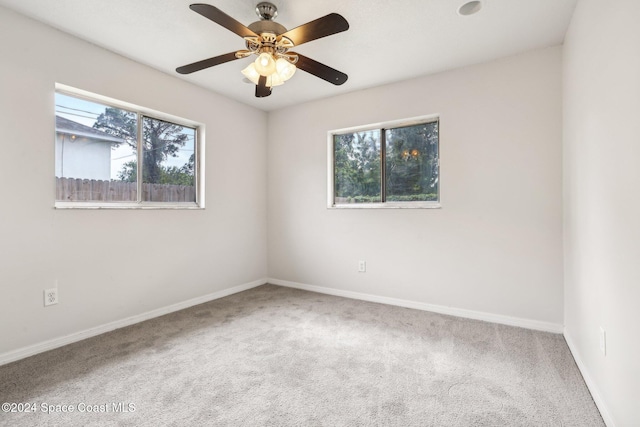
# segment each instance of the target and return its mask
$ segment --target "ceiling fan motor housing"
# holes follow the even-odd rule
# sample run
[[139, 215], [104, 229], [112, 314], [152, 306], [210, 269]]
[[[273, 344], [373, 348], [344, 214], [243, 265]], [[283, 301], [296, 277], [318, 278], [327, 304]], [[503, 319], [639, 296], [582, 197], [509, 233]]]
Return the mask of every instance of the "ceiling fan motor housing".
[[288, 30], [284, 26], [276, 22], [267, 20], [260, 20], [262, 21], [257, 21], [249, 25], [248, 28], [257, 34], [268, 33], [273, 33], [279, 35], [284, 33]]

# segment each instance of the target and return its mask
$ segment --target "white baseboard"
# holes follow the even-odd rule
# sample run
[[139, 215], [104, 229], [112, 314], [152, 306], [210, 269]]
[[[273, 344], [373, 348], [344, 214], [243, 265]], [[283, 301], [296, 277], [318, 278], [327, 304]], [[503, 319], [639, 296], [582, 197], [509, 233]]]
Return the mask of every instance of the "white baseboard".
[[574, 342], [565, 329], [564, 335], [565, 340], [588, 388], [597, 407], [607, 427], [615, 427], [615, 423], [608, 409], [596, 384], [593, 380], [588, 371], [578, 352]]
[[66, 345], [121, 328], [170, 313], [231, 295], [237, 293], [260, 286], [267, 283], [267, 279], [260, 279], [252, 282], [243, 284], [185, 301], [167, 306], [91, 328], [64, 336], [56, 338], [8, 352], [0, 354], [0, 366], [15, 361]]
[[564, 330], [563, 325], [554, 323], [507, 316], [477, 311], [400, 299], [356, 292], [299, 283], [271, 278], [269, 278], [267, 283], [326, 294], [367, 301], [409, 308], [472, 319], [542, 331], [561, 334]]

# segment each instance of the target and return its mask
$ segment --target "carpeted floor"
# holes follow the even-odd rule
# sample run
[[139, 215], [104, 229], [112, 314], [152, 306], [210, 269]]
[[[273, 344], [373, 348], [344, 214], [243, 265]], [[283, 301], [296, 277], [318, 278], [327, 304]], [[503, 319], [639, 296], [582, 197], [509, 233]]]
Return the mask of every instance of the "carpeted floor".
[[[601, 418], [562, 336], [541, 332], [296, 290], [267, 285], [122, 329], [0, 367], [0, 402], [33, 403], [36, 412], [0, 413], [0, 426], [95, 426], [102, 425], [147, 426], [451, 426], [604, 426]], [[74, 412], [61, 412], [64, 405], [70, 405]]]

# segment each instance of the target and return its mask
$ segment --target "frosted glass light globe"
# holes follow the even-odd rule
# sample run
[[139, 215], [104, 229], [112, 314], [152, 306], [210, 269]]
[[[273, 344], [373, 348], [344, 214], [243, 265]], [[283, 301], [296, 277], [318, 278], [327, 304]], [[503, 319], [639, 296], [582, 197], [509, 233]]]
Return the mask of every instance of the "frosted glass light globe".
[[268, 76], [276, 72], [276, 64], [271, 54], [266, 52], [262, 52], [255, 61], [255, 68], [258, 73], [263, 76]]
[[278, 58], [276, 62], [276, 67], [277, 73], [282, 80], [282, 81], [286, 81], [292, 77], [295, 73], [296, 69], [295, 65], [283, 58]]

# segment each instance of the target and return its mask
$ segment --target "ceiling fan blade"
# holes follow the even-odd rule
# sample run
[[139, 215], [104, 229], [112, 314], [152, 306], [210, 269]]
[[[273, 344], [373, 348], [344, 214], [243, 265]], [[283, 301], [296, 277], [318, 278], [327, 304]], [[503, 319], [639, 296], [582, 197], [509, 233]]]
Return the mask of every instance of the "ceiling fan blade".
[[226, 54], [225, 54], [214, 57], [200, 61], [176, 68], [176, 72], [182, 74], [189, 74], [198, 71], [224, 63], [237, 59], [236, 52], [231, 52]]
[[286, 37], [292, 41], [297, 46], [304, 43], [345, 31], [349, 28], [349, 25], [345, 18], [336, 13], [332, 13], [295, 28], [286, 32], [279, 37]]
[[296, 67], [302, 70], [318, 77], [326, 81], [335, 85], [341, 85], [347, 81], [348, 77], [347, 75], [341, 72], [314, 60], [299, 54], [298, 54], [298, 60], [296, 64]]
[[269, 96], [271, 93], [271, 88], [266, 86], [267, 77], [265, 76], [260, 76], [258, 84], [256, 87], [255, 96], [260, 98]]
[[241, 37], [246, 37], [250, 36], [257, 37], [258, 35], [247, 27], [212, 5], [206, 4], [191, 4], [190, 9], [233, 32]]

